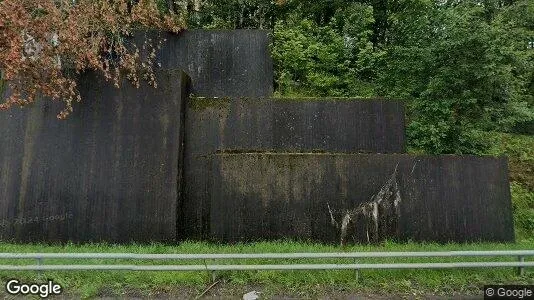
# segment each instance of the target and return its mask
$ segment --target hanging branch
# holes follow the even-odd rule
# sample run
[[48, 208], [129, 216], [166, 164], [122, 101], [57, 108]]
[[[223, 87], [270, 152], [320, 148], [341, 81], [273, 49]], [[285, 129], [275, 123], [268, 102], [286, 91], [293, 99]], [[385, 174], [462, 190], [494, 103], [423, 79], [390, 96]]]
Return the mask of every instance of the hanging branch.
[[150, 51], [147, 57], [142, 58], [137, 47], [125, 47], [125, 37], [140, 29], [153, 29], [178, 32], [185, 26], [179, 16], [172, 12], [161, 14], [153, 0], [79, 0], [74, 2], [70, 0], [2, 0], [0, 4], [0, 68], [9, 87], [10, 95], [0, 106], [1, 111], [16, 106], [23, 106], [33, 103], [39, 94], [49, 99], [63, 101], [65, 108], [58, 114], [58, 118], [65, 119], [73, 110], [73, 102], [81, 99], [75, 80], [67, 70], [75, 70], [71, 73], [79, 73], [88, 69], [101, 73], [106, 79], [114, 82], [118, 87], [120, 73], [126, 73], [128, 78], [137, 86], [140, 76], [150, 82], [154, 79], [152, 67], [154, 55]]

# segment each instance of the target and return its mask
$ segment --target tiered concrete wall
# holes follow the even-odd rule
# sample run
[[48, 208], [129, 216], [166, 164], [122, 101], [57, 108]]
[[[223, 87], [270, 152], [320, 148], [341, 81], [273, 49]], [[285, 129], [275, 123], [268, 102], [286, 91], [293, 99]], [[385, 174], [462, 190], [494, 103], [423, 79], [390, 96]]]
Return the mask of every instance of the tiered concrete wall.
[[405, 151], [404, 108], [400, 101], [360, 99], [329, 99], [319, 98], [297, 99], [217, 98], [198, 98], [190, 100], [186, 110], [185, 175], [185, 196], [179, 211], [182, 213], [179, 235], [182, 239], [203, 238], [208, 231], [205, 217], [208, 206], [204, 204], [212, 196], [209, 190], [212, 183], [205, 180], [210, 166], [206, 165], [206, 156], [218, 153], [267, 152], [293, 152], [396, 153]]
[[[0, 238], [22, 241], [173, 241], [187, 239], [235, 241], [295, 238], [339, 243], [341, 233], [331, 224], [328, 204], [337, 220], [376, 195], [398, 165], [397, 176], [400, 204], [395, 239], [424, 241], [510, 241], [514, 239], [506, 159], [468, 156], [415, 156], [395, 153], [405, 152], [404, 111], [402, 102], [381, 100], [301, 99], [269, 99], [272, 89], [272, 63], [269, 57], [267, 33], [262, 31], [194, 31], [175, 36], [167, 35], [167, 43], [158, 53], [157, 61], [165, 68], [181, 67], [192, 76], [192, 89], [188, 88], [187, 76], [180, 71], [162, 71], [157, 74], [158, 89], [144, 85], [138, 90], [125, 82], [119, 91], [100, 78], [87, 75], [80, 82], [83, 102], [65, 122], [56, 121], [56, 115], [62, 106], [42, 100], [33, 107], [0, 113]], [[351, 235], [358, 241], [364, 240], [365, 235], [357, 222]], [[217, 99], [186, 99], [191, 90], [196, 96], [217, 96]]]

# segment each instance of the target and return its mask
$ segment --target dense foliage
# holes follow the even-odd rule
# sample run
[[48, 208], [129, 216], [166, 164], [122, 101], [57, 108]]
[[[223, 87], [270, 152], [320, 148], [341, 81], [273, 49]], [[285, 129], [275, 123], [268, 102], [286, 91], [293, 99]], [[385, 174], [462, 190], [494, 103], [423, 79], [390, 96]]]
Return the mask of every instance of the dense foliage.
[[273, 33], [273, 55], [275, 62], [277, 91], [283, 95], [324, 96], [353, 96], [399, 98], [407, 101], [409, 112], [408, 134], [411, 148], [433, 153], [483, 153], [487, 148], [481, 131], [532, 132], [534, 116], [534, 2], [530, 0], [467, 0], [463, 1], [441, 0], [293, 0], [269, 2], [257, 0], [213, 0], [201, 2], [189, 15], [189, 27], [220, 28], [265, 28]]
[[485, 134], [492, 139], [491, 148], [487, 150], [490, 155], [506, 155], [508, 158], [508, 165], [511, 184], [511, 191], [515, 226], [517, 240], [534, 237], [534, 135], [507, 134], [505, 133], [489, 132]]

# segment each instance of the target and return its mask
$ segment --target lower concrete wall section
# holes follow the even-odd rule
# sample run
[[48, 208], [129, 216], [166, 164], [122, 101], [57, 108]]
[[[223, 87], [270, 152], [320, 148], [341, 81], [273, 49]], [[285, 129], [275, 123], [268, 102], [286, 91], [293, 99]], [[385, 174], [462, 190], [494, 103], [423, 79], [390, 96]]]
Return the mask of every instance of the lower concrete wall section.
[[182, 150], [185, 92], [187, 77], [182, 71], [158, 71], [157, 76], [158, 88], [154, 89], [143, 83], [138, 90], [126, 81], [119, 90], [101, 78], [89, 74], [82, 77], [80, 89], [84, 103], [75, 106], [74, 113], [65, 121], [60, 121], [55, 118], [62, 106], [49, 101], [38, 101], [34, 107], [0, 112], [0, 238], [4, 240], [33, 241], [108, 241], [112, 242], [133, 241], [174, 241], [176, 236], [176, 206], [179, 190]]
[[184, 212], [189, 224], [182, 238], [200, 238], [218, 241], [242, 241], [291, 238], [338, 243], [344, 238], [345, 242], [372, 242], [387, 239], [423, 241], [456, 242], [479, 241], [514, 241], [514, 236], [511, 203], [507, 172], [507, 158], [497, 158], [466, 156], [416, 156], [401, 154], [303, 154], [250, 153], [246, 154], [219, 154], [204, 157], [203, 174], [195, 178], [193, 184], [188, 187], [191, 196]]

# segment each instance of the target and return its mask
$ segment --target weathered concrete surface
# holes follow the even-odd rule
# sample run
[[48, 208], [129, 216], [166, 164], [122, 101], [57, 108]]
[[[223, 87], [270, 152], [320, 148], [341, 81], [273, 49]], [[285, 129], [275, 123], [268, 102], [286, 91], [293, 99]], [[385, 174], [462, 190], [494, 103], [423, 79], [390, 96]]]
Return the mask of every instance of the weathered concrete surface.
[[[514, 241], [512, 212], [507, 172], [507, 160], [503, 158], [464, 156], [417, 156], [402, 154], [310, 154], [254, 153], [248, 154], [220, 154], [204, 156], [202, 174], [189, 186], [196, 198], [187, 199], [194, 202], [186, 211], [186, 218], [190, 224], [183, 238], [201, 238], [218, 241], [242, 241], [290, 238], [339, 243], [339, 233], [331, 223], [328, 208], [329, 204], [338, 220], [345, 211], [371, 199], [381, 188], [398, 166], [397, 180], [401, 196], [399, 231], [397, 235], [388, 237], [403, 240], [448, 242], [485, 241]], [[364, 233], [360, 231], [353, 234], [356, 240], [364, 241]]]
[[[205, 156], [218, 152], [269, 151], [294, 152], [399, 152], [405, 152], [404, 106], [401, 101], [358, 99], [336, 99], [314, 98], [297, 99], [247, 98], [191, 98], [186, 110], [185, 175], [185, 200], [179, 210], [184, 216], [178, 219], [185, 221], [192, 217], [198, 220], [201, 213], [197, 208], [207, 206], [202, 204], [208, 197], [210, 182], [205, 179]], [[179, 236], [199, 238], [204, 223], [192, 222], [187, 221], [179, 225]]]
[[39, 101], [34, 107], [0, 112], [0, 240], [12, 239], [20, 241], [108, 241], [112, 242], [133, 241], [174, 241], [176, 234], [176, 208], [179, 191], [183, 134], [183, 116], [188, 78], [182, 71], [157, 71], [158, 88], [154, 89], [143, 83], [139, 89], [124, 81], [120, 90], [101, 79], [90, 74], [82, 76], [80, 90], [85, 103], [75, 106], [74, 113], [65, 121], [57, 121], [56, 116], [62, 106], [48, 101]]
[[249, 150], [253, 151], [280, 150], [287, 152], [293, 151], [395, 153], [405, 153], [404, 107], [402, 102], [390, 100], [310, 98], [298, 99], [274, 99], [264, 98], [256, 99], [238, 98], [210, 99], [194, 98], [188, 102], [186, 126], [188, 132], [186, 145], [188, 154], [195, 155], [212, 153], [216, 151], [238, 151]]
[[160, 63], [163, 68], [174, 69], [182, 69], [191, 77], [192, 87], [192, 93], [198, 96], [215, 97], [269, 97], [273, 92], [273, 84], [274, 80], [272, 59], [270, 55], [268, 31], [262, 30], [188, 30], [178, 34], [148, 32], [150, 33], [137, 33], [138, 44], [142, 45], [144, 40], [152, 39], [154, 43], [162, 38], [167, 40], [161, 44], [161, 49], [157, 51], [157, 57], [156, 62]]

